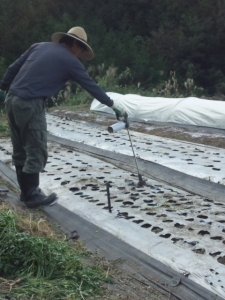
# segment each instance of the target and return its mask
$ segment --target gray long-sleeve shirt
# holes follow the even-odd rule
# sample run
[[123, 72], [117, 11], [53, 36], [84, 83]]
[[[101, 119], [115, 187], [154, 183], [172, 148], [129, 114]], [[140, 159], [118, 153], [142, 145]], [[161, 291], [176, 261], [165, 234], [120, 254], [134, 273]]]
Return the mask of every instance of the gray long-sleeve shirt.
[[1, 81], [0, 87], [4, 90], [10, 87], [9, 92], [24, 99], [31, 99], [41, 97], [49, 97], [54, 95], [62, 89], [68, 80], [72, 80], [78, 83], [83, 88], [99, 101], [104, 104], [111, 107], [114, 103], [99, 86], [90, 78], [83, 65], [77, 57], [73, 55], [67, 47], [59, 43], [44, 42], [42, 43], [38, 43], [33, 45], [11, 65], [9, 67]]

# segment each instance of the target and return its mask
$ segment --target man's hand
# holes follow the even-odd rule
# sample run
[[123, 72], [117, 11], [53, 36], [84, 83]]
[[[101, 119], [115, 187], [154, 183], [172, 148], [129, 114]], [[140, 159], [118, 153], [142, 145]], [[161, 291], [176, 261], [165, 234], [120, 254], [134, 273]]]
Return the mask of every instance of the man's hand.
[[118, 120], [119, 120], [120, 117], [127, 117], [128, 115], [124, 109], [121, 105], [121, 104], [116, 102], [116, 101], [113, 100], [114, 102], [113, 106], [111, 107], [114, 111]]

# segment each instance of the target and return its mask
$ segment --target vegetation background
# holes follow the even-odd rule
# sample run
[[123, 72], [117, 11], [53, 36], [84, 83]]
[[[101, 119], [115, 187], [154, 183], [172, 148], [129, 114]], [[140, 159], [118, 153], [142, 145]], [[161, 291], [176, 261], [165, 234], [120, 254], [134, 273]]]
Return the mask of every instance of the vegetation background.
[[[142, 93], [146, 91], [159, 95], [187, 96], [193, 94], [194, 88], [196, 96], [223, 97], [225, 93], [225, 57], [224, 53], [225, 41], [225, 0], [219, 0], [165, 0], [161, 1], [155, 0], [115, 0], [111, 1], [69, 0], [65, 1], [59, 0], [0, 0], [0, 79], [9, 65], [23, 53], [32, 44], [37, 42], [48, 41], [54, 32], [67, 32], [71, 27], [80, 26], [84, 27], [88, 35], [88, 41], [96, 54], [93, 61], [84, 63], [91, 76], [107, 91], [121, 91], [120, 87], [124, 88], [124, 93], [128, 92], [127, 86], [137, 88], [131, 91]], [[71, 86], [72, 92], [78, 92], [77, 87]], [[189, 85], [188, 80], [192, 80], [192, 86]]]

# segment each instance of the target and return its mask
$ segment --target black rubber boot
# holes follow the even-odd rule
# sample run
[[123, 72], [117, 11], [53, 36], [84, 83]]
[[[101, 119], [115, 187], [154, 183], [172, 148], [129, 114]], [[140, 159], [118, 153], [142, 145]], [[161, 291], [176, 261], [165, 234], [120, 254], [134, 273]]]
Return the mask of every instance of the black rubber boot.
[[19, 197], [20, 201], [24, 202], [22, 201], [24, 201], [24, 197], [23, 193], [21, 189], [21, 175], [23, 167], [24, 166], [15, 165], [17, 177], [17, 180], [21, 191], [20, 198]]
[[29, 173], [21, 172], [20, 176], [21, 184], [21, 190], [24, 196], [24, 201], [25, 205], [29, 208], [35, 208], [39, 206], [45, 205], [49, 205], [50, 204], [56, 200], [57, 196], [54, 192], [48, 196], [44, 195], [41, 191], [39, 187], [39, 173], [27, 174]]

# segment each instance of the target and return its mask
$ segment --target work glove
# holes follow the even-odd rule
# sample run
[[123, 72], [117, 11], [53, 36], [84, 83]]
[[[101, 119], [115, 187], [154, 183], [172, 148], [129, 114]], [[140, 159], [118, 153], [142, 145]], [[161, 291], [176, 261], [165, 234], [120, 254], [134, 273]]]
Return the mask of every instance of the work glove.
[[113, 99], [114, 103], [112, 107], [111, 107], [115, 113], [116, 115], [116, 117], [118, 120], [123, 117], [126, 118], [128, 117], [128, 115], [124, 108], [122, 107], [120, 103], [118, 103], [114, 100]]

